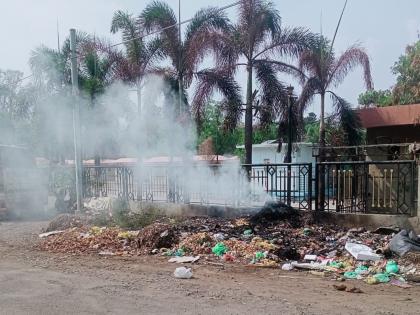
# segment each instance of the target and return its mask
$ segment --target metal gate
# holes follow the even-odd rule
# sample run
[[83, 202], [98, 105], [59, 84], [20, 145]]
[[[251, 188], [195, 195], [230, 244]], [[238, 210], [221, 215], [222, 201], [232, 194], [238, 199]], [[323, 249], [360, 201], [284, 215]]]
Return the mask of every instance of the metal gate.
[[[350, 162], [324, 162], [316, 164], [315, 189], [316, 203], [316, 209], [321, 210], [341, 212], [380, 213], [385, 214], [403, 214], [412, 215], [414, 210], [415, 161], [352, 161]], [[320, 180], [324, 180], [324, 192], [320, 191]]]

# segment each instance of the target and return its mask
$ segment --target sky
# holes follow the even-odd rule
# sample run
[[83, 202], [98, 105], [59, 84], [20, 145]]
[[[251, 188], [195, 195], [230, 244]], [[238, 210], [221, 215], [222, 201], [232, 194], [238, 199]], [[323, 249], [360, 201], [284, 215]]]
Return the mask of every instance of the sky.
[[[74, 28], [98, 35], [97, 36], [110, 38], [112, 42], [119, 42], [121, 36], [109, 34], [110, 24], [113, 14], [117, 10], [123, 10], [138, 15], [151, 0], [0, 0], [0, 37], [2, 41], [0, 52], [0, 69], [20, 70], [26, 75], [30, 74], [28, 62], [32, 49], [42, 44], [53, 48], [57, 48], [57, 23], [61, 40], [67, 36], [70, 28]], [[393, 64], [404, 51], [406, 45], [415, 41], [420, 31], [420, 0], [349, 0], [336, 40], [335, 49], [338, 54], [354, 43], [359, 43], [366, 48], [370, 57], [374, 84], [376, 89], [387, 89], [395, 83], [395, 78], [390, 69]], [[272, 0], [282, 16], [282, 24], [286, 26], [304, 26], [315, 32], [321, 32], [326, 36], [332, 38], [344, 0]], [[357, 95], [364, 91], [361, 69], [357, 69], [349, 75], [341, 86], [336, 89], [336, 93], [357, 105]], [[223, 6], [236, 2], [232, 0], [181, 0], [181, 20], [188, 19], [200, 8], [210, 6]], [[166, 0], [169, 5], [178, 13], [178, 0]], [[235, 8], [231, 8], [226, 11], [232, 20], [236, 20]], [[238, 80], [243, 86], [245, 74], [240, 73]], [[317, 112], [317, 107], [315, 103], [309, 110]], [[288, 78], [280, 78], [287, 83]]]

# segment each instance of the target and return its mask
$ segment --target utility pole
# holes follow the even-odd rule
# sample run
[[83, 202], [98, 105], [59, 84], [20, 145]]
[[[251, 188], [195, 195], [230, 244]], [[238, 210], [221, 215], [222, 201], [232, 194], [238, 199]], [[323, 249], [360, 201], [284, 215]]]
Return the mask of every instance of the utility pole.
[[182, 106], [182, 94], [183, 86], [182, 79], [183, 81], [182, 74], [182, 47], [181, 28], [181, 0], [179, 0], [179, 14], [178, 18], [179, 22], [178, 28], [179, 45], [180, 49], [179, 54], [179, 68], [178, 78], [179, 98], [179, 114], [181, 117], [182, 111], [183, 113]]
[[291, 206], [291, 174], [292, 152], [292, 102], [293, 88], [294, 87], [291, 86], [287, 87], [288, 103], [288, 143], [287, 148], [286, 163], [290, 163], [287, 166], [287, 205]]
[[75, 164], [75, 173], [77, 206], [76, 211], [80, 213], [82, 206], [82, 161], [81, 157], [80, 136], [80, 104], [78, 98], [79, 93], [78, 84], [78, 71], [77, 64], [76, 41], [76, 33], [75, 29], [70, 29], [70, 38], [71, 60], [71, 69], [72, 91], [74, 101], [73, 110], [73, 138], [74, 142]]

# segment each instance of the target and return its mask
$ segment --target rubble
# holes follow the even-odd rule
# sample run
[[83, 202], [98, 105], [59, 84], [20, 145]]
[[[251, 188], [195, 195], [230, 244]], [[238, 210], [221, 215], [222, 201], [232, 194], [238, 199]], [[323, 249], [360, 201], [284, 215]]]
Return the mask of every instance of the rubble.
[[153, 223], [140, 231], [137, 240], [138, 249], [139, 248], [146, 252], [150, 252], [154, 249], [166, 248], [170, 248], [178, 241], [178, 237], [173, 227], [167, 224], [159, 223]]
[[41, 239], [40, 248], [47, 251], [72, 254], [93, 254], [123, 256], [152, 254], [160, 256], [169, 256], [169, 262], [184, 263], [190, 262], [222, 265], [228, 263], [244, 264], [251, 267], [261, 267], [276, 268], [289, 272], [305, 271], [337, 281], [348, 279], [362, 280], [369, 284], [391, 283], [397, 286], [406, 287], [407, 282], [420, 282], [420, 252], [409, 251], [401, 258], [389, 250], [391, 241], [397, 234], [389, 234], [390, 229], [381, 229], [376, 233], [360, 228], [348, 230], [334, 226], [309, 224], [288, 210], [278, 212], [284, 214], [281, 220], [265, 220], [270, 216], [246, 217], [234, 219], [202, 217], [195, 217], [174, 221], [163, 219], [137, 231], [129, 231], [115, 227], [101, 227], [84, 225], [65, 229], [62, 233], [47, 235]]
[[69, 214], [61, 214], [56, 217], [52, 220], [50, 222], [44, 232], [49, 232], [61, 230], [65, 230], [70, 228], [79, 227], [79, 228], [83, 226], [84, 224], [84, 219], [80, 217], [75, 215]]
[[170, 258], [168, 261], [168, 262], [173, 263], [193, 263], [199, 260], [200, 258], [200, 256], [194, 256], [196, 257], [190, 256], [185, 256], [183, 257], [178, 257]]

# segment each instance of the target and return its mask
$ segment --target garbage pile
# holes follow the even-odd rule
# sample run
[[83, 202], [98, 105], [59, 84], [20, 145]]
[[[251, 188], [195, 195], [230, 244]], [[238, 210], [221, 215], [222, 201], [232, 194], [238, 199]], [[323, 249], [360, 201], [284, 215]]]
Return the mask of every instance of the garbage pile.
[[[341, 281], [352, 279], [362, 280], [369, 284], [389, 283], [403, 287], [409, 287], [408, 281], [420, 281], [420, 243], [418, 237], [412, 232], [390, 228], [384, 228], [373, 231], [358, 228], [347, 230], [334, 226], [310, 224], [303, 219], [297, 218], [294, 213], [286, 213], [281, 217], [273, 217], [273, 212], [269, 212], [270, 220], [266, 220], [263, 216], [245, 217], [234, 219], [199, 217], [186, 218], [181, 222], [176, 222], [166, 217], [138, 231], [125, 231], [116, 227], [77, 226], [61, 231], [45, 233], [39, 245], [40, 249], [53, 252], [73, 254], [128, 255], [141, 255], [148, 254], [167, 256], [171, 263], [196, 263], [201, 261], [223, 263], [237, 263], [260, 267], [272, 267], [290, 271], [307, 270], [314, 274]], [[287, 220], [291, 214], [294, 220]]]

